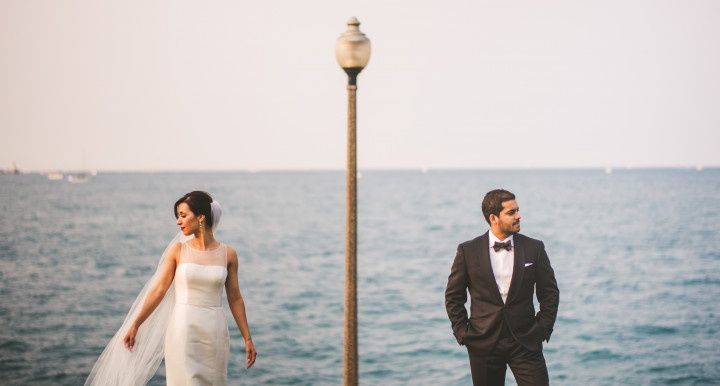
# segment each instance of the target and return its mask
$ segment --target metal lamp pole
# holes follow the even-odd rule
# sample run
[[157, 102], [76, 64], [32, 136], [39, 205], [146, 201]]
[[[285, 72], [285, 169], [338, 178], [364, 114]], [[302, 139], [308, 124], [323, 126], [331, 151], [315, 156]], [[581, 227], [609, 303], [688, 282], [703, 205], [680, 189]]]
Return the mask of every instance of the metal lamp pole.
[[358, 386], [357, 309], [357, 195], [356, 134], [356, 104], [357, 76], [368, 63], [371, 49], [370, 42], [359, 29], [360, 22], [353, 16], [347, 23], [348, 29], [336, 40], [336, 57], [338, 63], [348, 75], [348, 102], [347, 169], [346, 184], [347, 188], [346, 209], [346, 251], [345, 294], [344, 301], [345, 305], [344, 346], [344, 386]]

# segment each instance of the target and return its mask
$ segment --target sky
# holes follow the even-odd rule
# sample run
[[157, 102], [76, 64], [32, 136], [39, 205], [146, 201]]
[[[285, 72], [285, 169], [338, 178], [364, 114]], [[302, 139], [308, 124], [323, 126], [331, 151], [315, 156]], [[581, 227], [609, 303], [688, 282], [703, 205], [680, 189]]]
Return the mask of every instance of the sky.
[[720, 166], [720, 1], [627, 0], [623, 1], [424, 1], [420, 0], [304, 1], [0, 0], [0, 169], [16, 165], [22, 170], [287, 170], [344, 169], [346, 160], [347, 78], [335, 61], [335, 40], [345, 29], [348, 18], [355, 15], [372, 44], [371, 62], [358, 78], [358, 167], [362, 169], [648, 167]]

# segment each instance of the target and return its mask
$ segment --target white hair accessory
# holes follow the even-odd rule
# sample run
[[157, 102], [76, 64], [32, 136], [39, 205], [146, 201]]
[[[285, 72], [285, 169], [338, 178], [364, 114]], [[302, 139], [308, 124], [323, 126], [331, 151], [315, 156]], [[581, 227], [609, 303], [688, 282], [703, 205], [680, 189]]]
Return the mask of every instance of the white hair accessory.
[[211, 204], [211, 211], [213, 219], [212, 229], [214, 231], [218, 228], [220, 221], [222, 213], [222, 209], [220, 203], [216, 201], [212, 201]]

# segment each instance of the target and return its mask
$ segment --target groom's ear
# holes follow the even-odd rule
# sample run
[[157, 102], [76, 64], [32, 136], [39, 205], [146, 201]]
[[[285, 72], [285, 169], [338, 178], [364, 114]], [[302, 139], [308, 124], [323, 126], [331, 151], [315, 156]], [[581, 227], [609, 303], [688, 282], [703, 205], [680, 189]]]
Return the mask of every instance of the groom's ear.
[[498, 222], [498, 216], [492, 213], [488, 216], [488, 218], [491, 226], [492, 225]]

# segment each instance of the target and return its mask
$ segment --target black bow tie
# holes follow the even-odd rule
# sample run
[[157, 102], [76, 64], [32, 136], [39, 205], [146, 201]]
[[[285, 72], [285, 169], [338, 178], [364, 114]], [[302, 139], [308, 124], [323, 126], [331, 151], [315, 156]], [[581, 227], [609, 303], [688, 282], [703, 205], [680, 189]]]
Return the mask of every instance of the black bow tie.
[[500, 249], [504, 249], [508, 251], [512, 250], [512, 246], [511, 241], [503, 242], [505, 243], [498, 242], [496, 241], [493, 246], [493, 248], [497, 253]]

